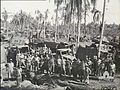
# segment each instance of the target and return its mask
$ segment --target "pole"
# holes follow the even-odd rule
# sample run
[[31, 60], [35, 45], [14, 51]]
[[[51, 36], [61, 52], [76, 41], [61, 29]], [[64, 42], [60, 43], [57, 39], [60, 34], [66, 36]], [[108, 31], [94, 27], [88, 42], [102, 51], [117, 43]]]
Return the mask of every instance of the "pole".
[[104, 30], [104, 20], [105, 12], [106, 0], [104, 0], [103, 11], [102, 19], [102, 23], [101, 28], [102, 26], [101, 35], [100, 39], [101, 37], [99, 45], [98, 57], [100, 57], [101, 52], [101, 48], [103, 36]]
[[85, 28], [84, 32], [85, 37], [86, 35], [86, 11], [87, 13], [86, 4], [86, 0], [84, 1], [85, 5], [85, 9], [84, 18], [84, 30]]
[[43, 35], [44, 33], [43, 38], [45, 42], [45, 34], [46, 24], [46, 20], [44, 18], [44, 31]]

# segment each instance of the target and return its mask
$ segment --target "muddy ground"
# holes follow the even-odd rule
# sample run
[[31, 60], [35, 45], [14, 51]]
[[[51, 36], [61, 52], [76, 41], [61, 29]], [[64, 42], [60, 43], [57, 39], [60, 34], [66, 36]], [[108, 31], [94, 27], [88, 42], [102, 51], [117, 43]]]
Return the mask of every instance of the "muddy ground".
[[116, 75], [116, 76], [113, 82], [112, 82], [108, 80], [96, 80], [90, 79], [90, 84], [88, 85], [80, 82], [79, 79], [75, 79], [71, 77], [70, 79], [70, 77], [62, 76], [60, 77], [56, 75], [48, 76], [50, 75], [43, 75], [42, 77], [38, 79], [39, 82], [35, 84], [34, 84], [31, 82], [27, 80], [22, 81], [20, 85], [18, 87], [16, 81], [17, 80], [4, 80], [2, 84], [1, 85], [1, 90], [10, 90], [8, 89], [15, 90], [17, 89], [22, 90], [67, 90], [64, 88], [68, 87], [73, 88], [70, 90], [100, 90], [104, 87], [111, 88], [115, 87], [118, 89], [116, 90], [120, 90], [120, 75]]

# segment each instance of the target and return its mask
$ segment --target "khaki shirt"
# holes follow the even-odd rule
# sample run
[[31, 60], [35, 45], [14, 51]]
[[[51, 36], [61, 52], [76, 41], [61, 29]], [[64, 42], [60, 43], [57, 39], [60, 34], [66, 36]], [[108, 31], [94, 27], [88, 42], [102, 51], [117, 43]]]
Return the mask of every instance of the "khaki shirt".
[[58, 66], [59, 65], [61, 65], [61, 59], [57, 59]]

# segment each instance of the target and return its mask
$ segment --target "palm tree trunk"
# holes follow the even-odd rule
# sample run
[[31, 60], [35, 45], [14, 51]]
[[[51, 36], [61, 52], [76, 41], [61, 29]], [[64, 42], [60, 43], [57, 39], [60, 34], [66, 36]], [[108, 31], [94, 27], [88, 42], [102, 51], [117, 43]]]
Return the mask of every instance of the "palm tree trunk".
[[44, 28], [43, 35], [44, 33], [43, 38], [45, 42], [45, 33], [46, 25], [46, 21], [44, 19]]
[[58, 25], [58, 6], [57, 4], [56, 15], [55, 26], [56, 26], [55, 35], [55, 43], [57, 39], [57, 37]]
[[99, 45], [98, 57], [100, 57], [101, 52], [101, 48], [103, 36], [104, 30], [104, 20], [105, 12], [106, 0], [104, 0], [103, 10], [102, 21], [102, 26], [101, 24], [102, 29], [101, 33], [101, 37]]
[[78, 16], [77, 27], [78, 33], [78, 37], [77, 42], [79, 45], [81, 31], [80, 28], [81, 30], [81, 10], [80, 12], [81, 8], [81, 5], [79, 5], [78, 8], [78, 15], [77, 13]]
[[75, 20], [74, 12], [73, 13], [73, 32], [75, 37], [75, 21], [74, 18]]
[[87, 13], [86, 8], [86, 0], [84, 1], [85, 5], [85, 9], [84, 18], [84, 34], [86, 37], [86, 11]]
[[71, 26], [71, 22], [69, 20], [68, 29], [68, 42], [69, 44], [70, 32], [71, 27], [69, 26]]
[[8, 36], [8, 32], [7, 25], [7, 21], [5, 21], [4, 24], [4, 29], [6, 29], [7, 33], [7, 38]]
[[77, 40], [79, 41], [77, 41], [79, 44], [80, 34], [80, 22], [79, 17], [81, 16], [78, 16], [77, 26], [78, 32], [78, 39]]

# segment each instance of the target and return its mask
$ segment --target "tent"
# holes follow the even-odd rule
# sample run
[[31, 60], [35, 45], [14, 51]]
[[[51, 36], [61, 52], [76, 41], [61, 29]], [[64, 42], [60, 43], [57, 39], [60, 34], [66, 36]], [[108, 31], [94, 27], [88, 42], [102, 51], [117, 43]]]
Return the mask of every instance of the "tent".
[[56, 48], [59, 43], [51, 42], [41, 42], [37, 43], [29, 43], [30, 46], [36, 48], [40, 47], [44, 47], [45, 43], [47, 47], [50, 48], [53, 53], [55, 53], [57, 48]]
[[80, 46], [78, 48], [75, 56], [77, 57], [75, 58], [79, 58], [81, 60], [86, 60], [86, 55], [87, 55], [92, 58], [93, 58], [94, 55], [97, 55], [98, 51], [96, 47], [88, 46], [84, 47]]

